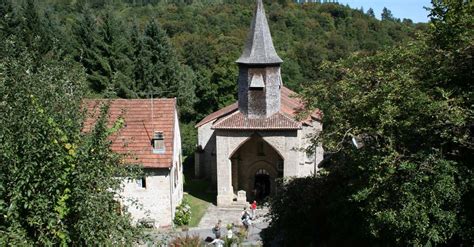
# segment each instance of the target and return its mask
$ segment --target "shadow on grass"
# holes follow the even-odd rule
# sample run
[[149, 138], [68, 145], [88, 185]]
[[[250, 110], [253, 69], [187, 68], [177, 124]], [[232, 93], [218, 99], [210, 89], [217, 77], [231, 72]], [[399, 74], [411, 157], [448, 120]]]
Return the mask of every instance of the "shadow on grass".
[[207, 202], [211, 203], [216, 204], [216, 193], [210, 192], [210, 181], [198, 179], [187, 179], [184, 185], [184, 191], [193, 196]]
[[191, 221], [188, 227], [197, 227], [201, 219], [204, 215], [207, 210], [208, 206], [212, 203], [216, 204], [216, 194], [209, 191], [210, 186], [210, 182], [206, 180], [190, 179], [185, 181], [184, 187], [185, 197], [191, 207], [191, 215], [192, 213]]

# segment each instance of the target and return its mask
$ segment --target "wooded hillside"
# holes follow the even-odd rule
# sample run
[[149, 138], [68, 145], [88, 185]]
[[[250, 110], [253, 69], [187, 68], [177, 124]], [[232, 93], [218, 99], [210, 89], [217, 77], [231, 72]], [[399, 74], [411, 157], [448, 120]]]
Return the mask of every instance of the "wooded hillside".
[[[207, 114], [231, 103], [236, 99], [236, 85], [237, 67], [234, 62], [241, 53], [250, 24], [253, 8], [253, 1], [215, 1], [187, 3], [161, 3], [157, 1], [74, 1], [45, 1], [25, 1], [13, 4], [13, 12], [8, 15], [12, 21], [5, 26], [6, 35], [16, 34], [28, 46], [33, 46], [34, 40], [41, 43], [37, 46], [41, 55], [49, 56], [53, 53], [61, 57], [70, 57], [82, 64], [88, 76], [90, 92], [97, 97], [145, 98], [152, 94], [156, 97], [177, 97], [183, 122], [198, 121]], [[338, 4], [296, 4], [289, 2], [267, 1], [266, 9], [276, 48], [283, 61], [282, 75], [286, 86], [298, 91], [303, 84], [319, 78], [318, 67], [323, 60], [335, 61], [354, 52], [370, 54], [382, 48], [406, 41], [414, 37], [416, 29], [425, 26], [414, 24], [409, 21], [401, 22], [394, 19], [378, 21], [369, 10], [367, 14]]]

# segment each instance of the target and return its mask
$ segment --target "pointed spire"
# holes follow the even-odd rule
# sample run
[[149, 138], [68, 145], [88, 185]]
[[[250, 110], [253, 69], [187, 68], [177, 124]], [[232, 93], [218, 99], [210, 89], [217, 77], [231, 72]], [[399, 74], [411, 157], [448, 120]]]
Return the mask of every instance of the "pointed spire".
[[253, 18], [251, 26], [243, 52], [240, 58], [235, 62], [243, 64], [279, 64], [283, 62], [276, 52], [273, 43], [270, 31], [266, 17], [263, 5], [262, 0], [257, 0], [257, 5], [255, 9]]

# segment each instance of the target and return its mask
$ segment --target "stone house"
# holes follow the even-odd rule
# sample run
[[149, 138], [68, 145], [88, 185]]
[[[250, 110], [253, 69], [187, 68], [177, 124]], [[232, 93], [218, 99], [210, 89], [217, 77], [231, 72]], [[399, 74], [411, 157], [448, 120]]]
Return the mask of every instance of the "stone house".
[[271, 194], [277, 193], [276, 178], [309, 176], [317, 172], [317, 165], [322, 159], [323, 151], [321, 145], [306, 152], [311, 145], [310, 138], [315, 136], [322, 130], [321, 113], [318, 109], [302, 119], [297, 117], [305, 108], [295, 93], [283, 86], [280, 70], [281, 60], [274, 48], [263, 5], [261, 0], [257, 0], [257, 4], [246, 43], [242, 55], [236, 62], [239, 68], [238, 83], [238, 101], [211, 114], [206, 117], [196, 125], [198, 129], [198, 149], [195, 157], [195, 176], [209, 178], [217, 188], [217, 206], [228, 206], [234, 204], [236, 200], [241, 202], [247, 200], [262, 199]]
[[[94, 117], [100, 110], [100, 105], [106, 102], [110, 104], [109, 113], [109, 120], [111, 124], [120, 118], [123, 123], [123, 127], [110, 137], [111, 143], [111, 149], [115, 152], [125, 155], [124, 162], [130, 164], [142, 164], [146, 175], [140, 179], [134, 180], [129, 179], [123, 181], [123, 189], [120, 193], [122, 207], [131, 214], [135, 222], [143, 221], [154, 224], [155, 227], [166, 227], [172, 225], [176, 207], [181, 203], [183, 196], [183, 174], [181, 146], [181, 140], [177, 110], [176, 99], [117, 99], [115, 100], [88, 100], [84, 102], [91, 117], [86, 120], [85, 127], [86, 131], [92, 124]], [[132, 200], [138, 202], [139, 207], [131, 204]]]

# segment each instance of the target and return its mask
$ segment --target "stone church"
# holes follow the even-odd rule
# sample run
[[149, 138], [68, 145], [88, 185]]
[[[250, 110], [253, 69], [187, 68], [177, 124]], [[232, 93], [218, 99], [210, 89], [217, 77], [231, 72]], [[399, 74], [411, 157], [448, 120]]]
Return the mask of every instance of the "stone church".
[[257, 0], [257, 4], [246, 43], [242, 54], [236, 62], [239, 68], [238, 81], [238, 101], [209, 115], [196, 125], [198, 129], [198, 148], [195, 161], [195, 176], [209, 178], [217, 188], [217, 206], [227, 206], [240, 202], [254, 200], [261, 200], [270, 195], [277, 193], [276, 179], [286, 177], [297, 177], [308, 176], [316, 173], [318, 164], [322, 159], [323, 152], [322, 147], [316, 147], [309, 152], [305, 152], [310, 146], [310, 137], [316, 135], [322, 130], [321, 113], [318, 109], [302, 119], [299, 113], [303, 111], [303, 105], [294, 92], [284, 86], [280, 73], [282, 61], [275, 50], [266, 17], [262, 1]]

